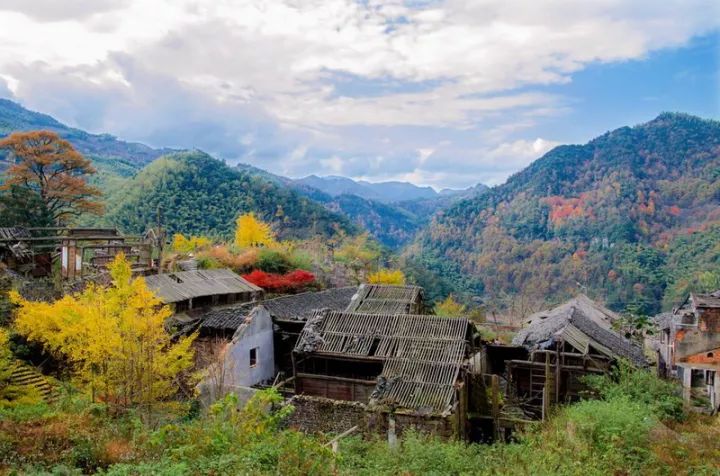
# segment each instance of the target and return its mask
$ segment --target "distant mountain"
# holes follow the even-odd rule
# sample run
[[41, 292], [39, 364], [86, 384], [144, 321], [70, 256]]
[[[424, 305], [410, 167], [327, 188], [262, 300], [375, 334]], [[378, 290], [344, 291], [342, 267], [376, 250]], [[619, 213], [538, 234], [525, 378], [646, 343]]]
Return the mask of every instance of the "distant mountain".
[[[410, 183], [390, 182], [375, 184], [337, 176], [327, 177], [310, 176], [303, 179], [292, 179], [276, 175], [251, 165], [239, 164], [237, 168], [245, 172], [265, 179], [278, 185], [291, 187], [301, 194], [324, 205], [328, 209], [346, 216], [355, 224], [367, 230], [381, 243], [393, 249], [400, 248], [412, 240], [419, 229], [426, 224], [435, 212], [450, 205], [460, 199], [484, 192], [488, 188], [482, 184], [463, 190], [453, 190], [438, 194], [431, 188], [418, 187]], [[363, 195], [379, 196], [371, 190], [383, 189], [386, 199], [400, 195], [404, 189], [411, 192], [401, 195], [415, 197], [429, 194], [424, 190], [428, 189], [433, 192], [431, 198], [415, 198], [404, 201], [391, 201], [369, 198]]]
[[333, 196], [349, 194], [386, 203], [390, 203], [405, 200], [436, 198], [439, 194], [431, 187], [421, 187], [410, 183], [393, 181], [374, 183], [363, 181], [356, 181], [346, 177], [334, 176], [318, 177], [320, 176], [312, 175], [304, 178], [295, 180], [295, 183], [312, 187]]
[[366, 230], [381, 243], [390, 248], [398, 248], [414, 238], [416, 232], [425, 222], [406, 210], [393, 205], [347, 193], [334, 196], [311, 186], [309, 183], [280, 176], [247, 164], [241, 164], [236, 167], [243, 172], [265, 179], [276, 185], [290, 187], [300, 194], [322, 204], [329, 210], [346, 216], [356, 225]]
[[174, 152], [174, 149], [155, 149], [143, 144], [123, 141], [108, 134], [92, 134], [63, 124], [48, 115], [31, 111], [12, 101], [0, 98], [0, 137], [4, 137], [15, 131], [38, 130], [50, 130], [55, 132], [72, 143], [74, 147], [84, 154], [92, 158], [113, 159], [128, 163], [132, 167], [140, 167], [163, 155]]
[[623, 127], [584, 144], [556, 147], [503, 184], [475, 197], [463, 200], [436, 215], [407, 252], [408, 265], [439, 286], [487, 301], [494, 307], [515, 308], [545, 301], [559, 301], [582, 291], [606, 301], [613, 308], [647, 315], [658, 311], [663, 298], [666, 306], [689, 289], [720, 287], [720, 122], [680, 114], [666, 113], [647, 123], [634, 127]]
[[158, 158], [106, 197], [108, 210], [103, 220], [131, 233], [142, 233], [155, 222], [158, 208], [162, 207], [166, 226], [170, 233], [201, 234], [230, 237], [235, 226], [234, 221], [239, 213], [253, 211], [263, 219], [280, 225], [278, 229], [281, 238], [305, 238], [318, 234], [328, 236], [335, 234], [338, 229], [350, 233], [356, 233], [357, 229], [347, 218], [331, 211], [291, 189], [273, 183], [260, 177], [236, 170], [202, 152], [195, 151], [175, 153]]
[[490, 188], [486, 185], [480, 183], [470, 187], [463, 189], [442, 189], [439, 193], [439, 195], [449, 197], [470, 198], [478, 195], [486, 191]]

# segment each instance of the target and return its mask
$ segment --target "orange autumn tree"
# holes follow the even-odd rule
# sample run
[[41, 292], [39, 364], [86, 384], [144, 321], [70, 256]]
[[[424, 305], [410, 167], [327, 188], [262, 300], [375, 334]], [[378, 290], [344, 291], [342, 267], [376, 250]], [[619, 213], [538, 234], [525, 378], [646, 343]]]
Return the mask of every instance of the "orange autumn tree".
[[142, 405], [149, 407], [156, 402], [173, 395], [178, 389], [178, 379], [193, 366], [193, 351], [191, 347], [195, 335], [174, 340], [164, 327], [165, 320], [173, 314], [147, 287], [143, 278], [132, 278], [130, 264], [120, 253], [110, 266], [113, 285], [106, 287], [91, 284], [80, 294], [65, 297], [52, 303], [25, 300], [16, 292], [11, 292], [11, 299], [17, 306], [15, 325], [17, 331], [31, 341], [41, 343], [46, 349], [70, 362], [76, 379], [91, 392], [92, 396], [123, 406]]
[[100, 190], [86, 183], [85, 176], [96, 173], [89, 160], [84, 157], [67, 141], [50, 131], [15, 132], [0, 141], [0, 149], [7, 149], [12, 165], [8, 168], [1, 190], [19, 189], [38, 196], [45, 209], [46, 214], [53, 223], [60, 224], [83, 213], [102, 214], [104, 205], [96, 200], [101, 194]]

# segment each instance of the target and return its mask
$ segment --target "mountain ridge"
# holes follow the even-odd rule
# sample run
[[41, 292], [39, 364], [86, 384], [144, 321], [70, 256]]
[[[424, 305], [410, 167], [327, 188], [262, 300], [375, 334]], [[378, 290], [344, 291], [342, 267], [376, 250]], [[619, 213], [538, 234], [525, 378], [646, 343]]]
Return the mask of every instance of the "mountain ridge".
[[72, 143], [75, 148], [82, 153], [92, 157], [111, 158], [120, 159], [136, 166], [142, 166], [163, 155], [178, 151], [177, 149], [167, 148], [154, 148], [141, 143], [124, 141], [109, 134], [94, 134], [75, 128], [66, 125], [49, 115], [43, 113], [32, 111], [11, 100], [0, 98], [0, 137], [8, 135], [12, 132], [43, 129], [55, 132]]
[[700, 273], [716, 273], [714, 266], [720, 262], [720, 237], [716, 253], [707, 252], [694, 270], [679, 271], [673, 254], [692, 245], [677, 241], [696, 232], [700, 241], [713, 240], [701, 234], [713, 233], [720, 216], [720, 122], [680, 113], [663, 113], [651, 121], [632, 127], [622, 127], [601, 135], [585, 144], [558, 146], [500, 185], [479, 196], [459, 201], [437, 214], [407, 251], [406, 258], [410, 264], [426, 266], [437, 278], [456, 282], [455, 291], [506, 308], [518, 300], [539, 301], [543, 298], [558, 302], [582, 289], [607, 302], [613, 309], [650, 313], [660, 310], [651, 303], [664, 301], [667, 307], [673, 297], [698, 285]]

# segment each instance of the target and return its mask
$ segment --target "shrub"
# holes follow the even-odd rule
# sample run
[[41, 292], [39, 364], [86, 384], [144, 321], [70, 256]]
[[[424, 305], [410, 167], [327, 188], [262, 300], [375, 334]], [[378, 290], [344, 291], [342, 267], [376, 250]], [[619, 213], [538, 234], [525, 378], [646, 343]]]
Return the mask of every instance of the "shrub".
[[305, 269], [305, 270], [313, 268], [313, 259], [311, 255], [307, 251], [301, 250], [294, 250], [290, 256], [289, 260], [291, 264], [294, 269]]
[[584, 380], [599, 397], [606, 400], [625, 397], [632, 401], [641, 403], [650, 407], [655, 415], [662, 420], [668, 420], [683, 421], [686, 416], [680, 388], [678, 384], [660, 379], [649, 371], [635, 368], [627, 362], [621, 361], [608, 376], [588, 376]]
[[231, 251], [227, 245], [218, 245], [202, 252], [198, 255], [198, 259], [204, 256], [214, 259], [219, 263], [221, 267], [226, 267], [231, 269], [236, 272], [242, 273], [247, 272], [256, 266], [259, 254], [258, 248], [249, 248], [236, 253]]
[[452, 295], [449, 295], [445, 300], [435, 305], [435, 314], [439, 316], [462, 316], [466, 314], [467, 310], [466, 306], [456, 301]]
[[212, 243], [209, 238], [202, 236], [192, 236], [187, 239], [183, 234], [178, 233], [173, 236], [172, 248], [174, 252], [181, 253], [192, 253], [210, 247]]
[[381, 269], [374, 273], [368, 274], [368, 283], [373, 284], [400, 285], [404, 285], [406, 280], [404, 273], [400, 270]]
[[218, 260], [211, 256], [205, 255], [200, 255], [196, 257], [197, 265], [199, 269], [217, 269], [223, 267], [221, 263]]
[[256, 265], [257, 268], [268, 273], [284, 274], [294, 268], [292, 263], [285, 254], [275, 250], [261, 249], [259, 253]]
[[304, 270], [296, 270], [284, 275], [269, 273], [260, 270], [256, 270], [243, 276], [243, 278], [256, 285], [264, 289], [275, 292], [285, 292], [298, 290], [311, 284], [316, 280], [313, 274]]

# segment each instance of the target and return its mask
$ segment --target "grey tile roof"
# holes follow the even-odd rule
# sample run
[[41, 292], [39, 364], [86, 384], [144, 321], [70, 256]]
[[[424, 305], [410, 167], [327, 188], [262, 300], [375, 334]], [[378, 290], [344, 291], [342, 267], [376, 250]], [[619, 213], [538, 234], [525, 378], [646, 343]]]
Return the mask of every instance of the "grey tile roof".
[[309, 292], [293, 295], [289, 295], [263, 301], [214, 309], [208, 312], [202, 317], [203, 321], [200, 327], [207, 330], [231, 332], [237, 329], [254, 306], [262, 305], [268, 310], [274, 319], [285, 321], [304, 321], [313, 315], [314, 311], [321, 309], [341, 310], [346, 309], [357, 289], [355, 286], [330, 289], [318, 292]]
[[211, 270], [197, 270], [145, 276], [146, 285], [157, 294], [164, 303], [173, 303], [199, 297], [250, 292], [259, 295], [263, 293], [262, 289], [244, 279], [228, 269], [215, 269]]
[[593, 340], [610, 350], [615, 355], [629, 360], [637, 366], [644, 366], [648, 364], [640, 346], [625, 338], [617, 332], [601, 327], [576, 309], [571, 320], [571, 324]]
[[562, 334], [568, 326], [572, 326], [594, 342], [606, 348], [616, 357], [622, 357], [628, 359], [637, 365], [645, 365], [646, 361], [640, 346], [625, 338], [611, 328], [612, 320], [619, 318], [617, 314], [592, 301], [584, 295], [581, 295], [551, 310], [538, 313], [532, 316], [530, 324], [516, 334], [512, 341], [513, 345], [523, 345], [527, 347], [534, 347], [546, 342], [551, 341]]
[[369, 314], [345, 312], [318, 311], [306, 324], [294, 350], [301, 354], [342, 355], [383, 361], [383, 368], [371, 397], [370, 405], [388, 405], [429, 414], [449, 414], [455, 401], [455, 386], [462, 364], [467, 352], [468, 319], [463, 317], [445, 317], [426, 315]]

